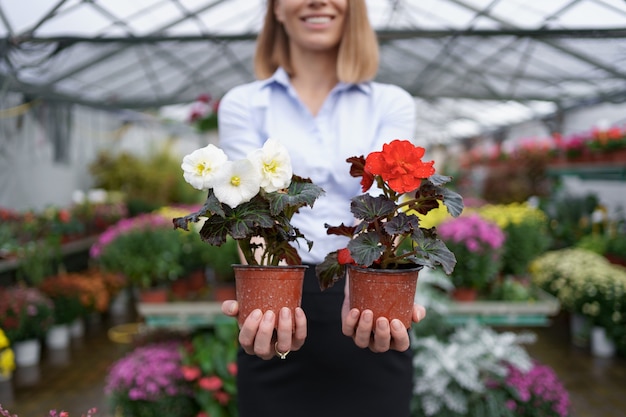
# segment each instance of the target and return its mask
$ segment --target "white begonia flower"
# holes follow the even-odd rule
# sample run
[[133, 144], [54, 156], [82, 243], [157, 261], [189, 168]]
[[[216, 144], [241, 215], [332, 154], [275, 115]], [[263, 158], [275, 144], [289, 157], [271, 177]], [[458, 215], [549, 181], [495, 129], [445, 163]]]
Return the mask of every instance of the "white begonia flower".
[[257, 168], [249, 159], [243, 159], [238, 161], [228, 162], [221, 166], [220, 171], [215, 177], [213, 183], [213, 191], [217, 199], [222, 203], [226, 204], [232, 208], [236, 207], [240, 204], [250, 201], [253, 197], [257, 195], [260, 189], [260, 184], [261, 178]]
[[184, 157], [181, 166], [184, 172], [183, 175], [185, 180], [196, 189], [201, 190], [207, 190], [213, 187], [213, 182], [216, 175], [224, 164], [229, 160], [224, 151], [212, 144], [196, 150]]
[[265, 142], [262, 148], [251, 152], [248, 157], [261, 173], [261, 188], [267, 192], [273, 192], [288, 187], [291, 182], [293, 172], [290, 157], [286, 148], [277, 140], [270, 138]]

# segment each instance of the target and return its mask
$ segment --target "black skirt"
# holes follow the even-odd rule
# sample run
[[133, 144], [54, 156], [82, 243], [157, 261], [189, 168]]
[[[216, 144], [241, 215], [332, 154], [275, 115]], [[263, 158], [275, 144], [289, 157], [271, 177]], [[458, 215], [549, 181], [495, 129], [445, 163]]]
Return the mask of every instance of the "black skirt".
[[341, 331], [341, 307], [344, 295], [344, 280], [339, 281], [331, 288], [323, 292], [319, 289], [313, 265], [309, 265], [305, 278], [302, 303], [307, 319], [308, 327], [307, 339], [301, 349], [290, 353], [284, 361], [276, 357], [266, 361], [240, 350], [238, 357], [238, 396], [240, 417], [345, 417], [349, 416], [370, 417], [409, 417], [413, 383], [412, 349], [405, 352], [374, 353], [356, 346], [351, 338], [344, 336]]

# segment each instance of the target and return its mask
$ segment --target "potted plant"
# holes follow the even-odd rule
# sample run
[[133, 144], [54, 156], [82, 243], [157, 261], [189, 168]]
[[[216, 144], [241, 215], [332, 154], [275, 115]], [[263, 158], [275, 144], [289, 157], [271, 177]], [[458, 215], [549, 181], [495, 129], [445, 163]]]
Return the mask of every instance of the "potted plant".
[[551, 241], [548, 231], [548, 216], [540, 209], [534, 207], [527, 203], [496, 204], [483, 205], [476, 210], [482, 217], [497, 224], [504, 232], [506, 236], [503, 248], [501, 274], [506, 275], [511, 275], [516, 278], [522, 279], [528, 276], [528, 268], [532, 260], [543, 253], [550, 247]]
[[39, 363], [41, 346], [40, 339], [44, 337], [54, 322], [54, 305], [51, 299], [37, 288], [20, 285], [0, 289], [0, 326], [9, 340], [15, 352], [15, 359], [18, 366], [29, 366]]
[[237, 403], [237, 389], [236, 382], [237, 370], [238, 326], [236, 321], [229, 317], [217, 317], [213, 329], [201, 329], [191, 336], [190, 343], [185, 346], [182, 357], [182, 370], [184, 377], [193, 386], [194, 396], [200, 407], [200, 410], [210, 416], [221, 417], [234, 417], [238, 416]]
[[182, 342], [172, 340], [163, 340], [149, 343], [136, 347], [114, 363], [111, 367], [105, 381], [105, 392], [116, 415], [128, 417], [195, 416], [198, 408], [193, 396], [191, 384], [184, 379], [181, 360], [182, 356]]
[[[202, 209], [194, 213], [173, 219], [175, 227], [188, 230], [189, 223], [204, 221], [199, 233], [203, 241], [211, 245], [220, 246], [226, 244], [229, 236], [237, 242], [247, 265], [234, 265], [238, 300], [240, 304], [239, 319], [242, 323], [250, 312], [256, 308], [278, 311], [283, 306], [295, 309], [300, 303], [305, 268], [294, 244], [303, 239], [310, 249], [312, 243], [290, 221], [301, 207], [311, 207], [324, 191], [309, 180], [293, 174], [290, 157], [285, 147], [273, 139], [268, 139], [262, 147], [251, 152], [247, 158], [231, 162], [221, 149], [212, 145], [196, 150], [182, 159], [183, 177], [196, 189], [209, 191]], [[260, 274], [265, 274], [270, 290], [261, 290], [262, 281], [258, 279]], [[253, 288], [244, 290], [243, 285], [253, 285]], [[278, 294], [279, 289], [287, 290], [285, 294]], [[253, 296], [257, 299], [248, 301], [247, 296]]]
[[[592, 332], [596, 332], [596, 342], [602, 342], [606, 338], [609, 343], [606, 349], [597, 349], [597, 356], [609, 356], [615, 353], [626, 355], [626, 304], [623, 299], [626, 292], [626, 269], [612, 264], [602, 256], [591, 251], [579, 248], [568, 248], [547, 252], [533, 261], [530, 268], [533, 282], [559, 300], [564, 309], [570, 313], [573, 340], [575, 344], [586, 345], [589, 340], [593, 343]], [[592, 344], [592, 353], [595, 350]]]
[[124, 274], [130, 284], [141, 290], [159, 289], [166, 295], [168, 290], [166, 284], [176, 279], [183, 272], [180, 264], [181, 248], [179, 232], [173, 229], [168, 221], [159, 214], [150, 213], [140, 215], [136, 217], [122, 220], [104, 232], [90, 250], [90, 255], [104, 271]]
[[[351, 157], [346, 161], [351, 164], [350, 172], [353, 177], [361, 177], [362, 190], [365, 194], [352, 198], [351, 211], [359, 222], [354, 225], [326, 226], [328, 234], [347, 236], [350, 240], [346, 247], [328, 254], [323, 262], [317, 266], [316, 271], [322, 290], [332, 286], [348, 269], [350, 301], [351, 307], [373, 310], [375, 317], [399, 318], [409, 328], [418, 271], [424, 266], [433, 267], [441, 265], [447, 274], [453, 271], [456, 261], [455, 256], [438, 237], [436, 228], [426, 229], [420, 226], [420, 219], [407, 211], [425, 214], [438, 207], [441, 201], [453, 217], [459, 216], [463, 209], [462, 196], [444, 187], [452, 178], [436, 174], [432, 162], [422, 162], [425, 150], [406, 140], [395, 140], [384, 145], [382, 151], [370, 153], [367, 157]], [[374, 288], [374, 299], [363, 300], [365, 292], [376, 281], [384, 281], [381, 288]], [[404, 300], [401, 311], [390, 313], [390, 306], [398, 304], [399, 297]], [[375, 182], [382, 194], [376, 196], [367, 193]], [[359, 282], [365, 282], [365, 287], [361, 289]]]
[[455, 289], [452, 294], [458, 301], [473, 301], [480, 292], [485, 293], [489, 286], [495, 279], [501, 268], [502, 251], [506, 238], [504, 232], [497, 224], [487, 220], [476, 213], [445, 221], [438, 226], [440, 237], [456, 255], [457, 265], [451, 276]]
[[70, 341], [70, 326], [78, 319], [85, 315], [87, 310], [81, 301], [80, 287], [76, 281], [66, 275], [62, 274], [47, 278], [38, 286], [52, 301], [54, 305], [54, 322], [47, 334], [46, 341], [48, 347], [53, 348], [68, 348]]

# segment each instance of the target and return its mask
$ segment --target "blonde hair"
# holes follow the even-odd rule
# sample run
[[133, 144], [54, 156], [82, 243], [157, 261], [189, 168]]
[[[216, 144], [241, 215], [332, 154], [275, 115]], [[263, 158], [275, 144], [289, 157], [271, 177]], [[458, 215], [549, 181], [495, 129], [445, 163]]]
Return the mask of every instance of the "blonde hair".
[[[343, 35], [339, 46], [337, 66], [337, 76], [340, 81], [348, 83], [356, 83], [371, 80], [375, 77], [378, 70], [379, 58], [379, 47], [376, 35], [369, 21], [365, 0], [348, 0], [348, 8]], [[266, 13], [263, 27], [257, 38], [254, 62], [254, 68], [257, 78], [262, 79], [269, 78], [279, 66], [284, 68], [287, 73], [293, 74], [289, 51], [289, 38], [283, 26], [276, 18], [274, 12], [275, 0], [268, 0]]]

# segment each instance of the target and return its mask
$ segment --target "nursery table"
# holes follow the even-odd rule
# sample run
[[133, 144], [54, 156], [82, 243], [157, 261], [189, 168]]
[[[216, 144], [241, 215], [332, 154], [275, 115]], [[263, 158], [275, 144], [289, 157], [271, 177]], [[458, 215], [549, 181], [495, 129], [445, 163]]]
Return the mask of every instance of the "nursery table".
[[223, 315], [220, 302], [210, 301], [183, 301], [181, 302], [151, 303], [144, 303], [140, 302], [136, 305], [138, 313], [145, 321], [146, 326], [152, 328], [171, 328], [187, 330], [199, 327], [211, 326], [218, 315]]
[[446, 313], [446, 320], [452, 324], [464, 324], [470, 320], [474, 320], [486, 325], [501, 326], [547, 326], [551, 324], [550, 317], [557, 315], [560, 309], [560, 303], [555, 297], [543, 291], [539, 291], [536, 300], [515, 302], [516, 301], [485, 301], [463, 302], [451, 302]]

